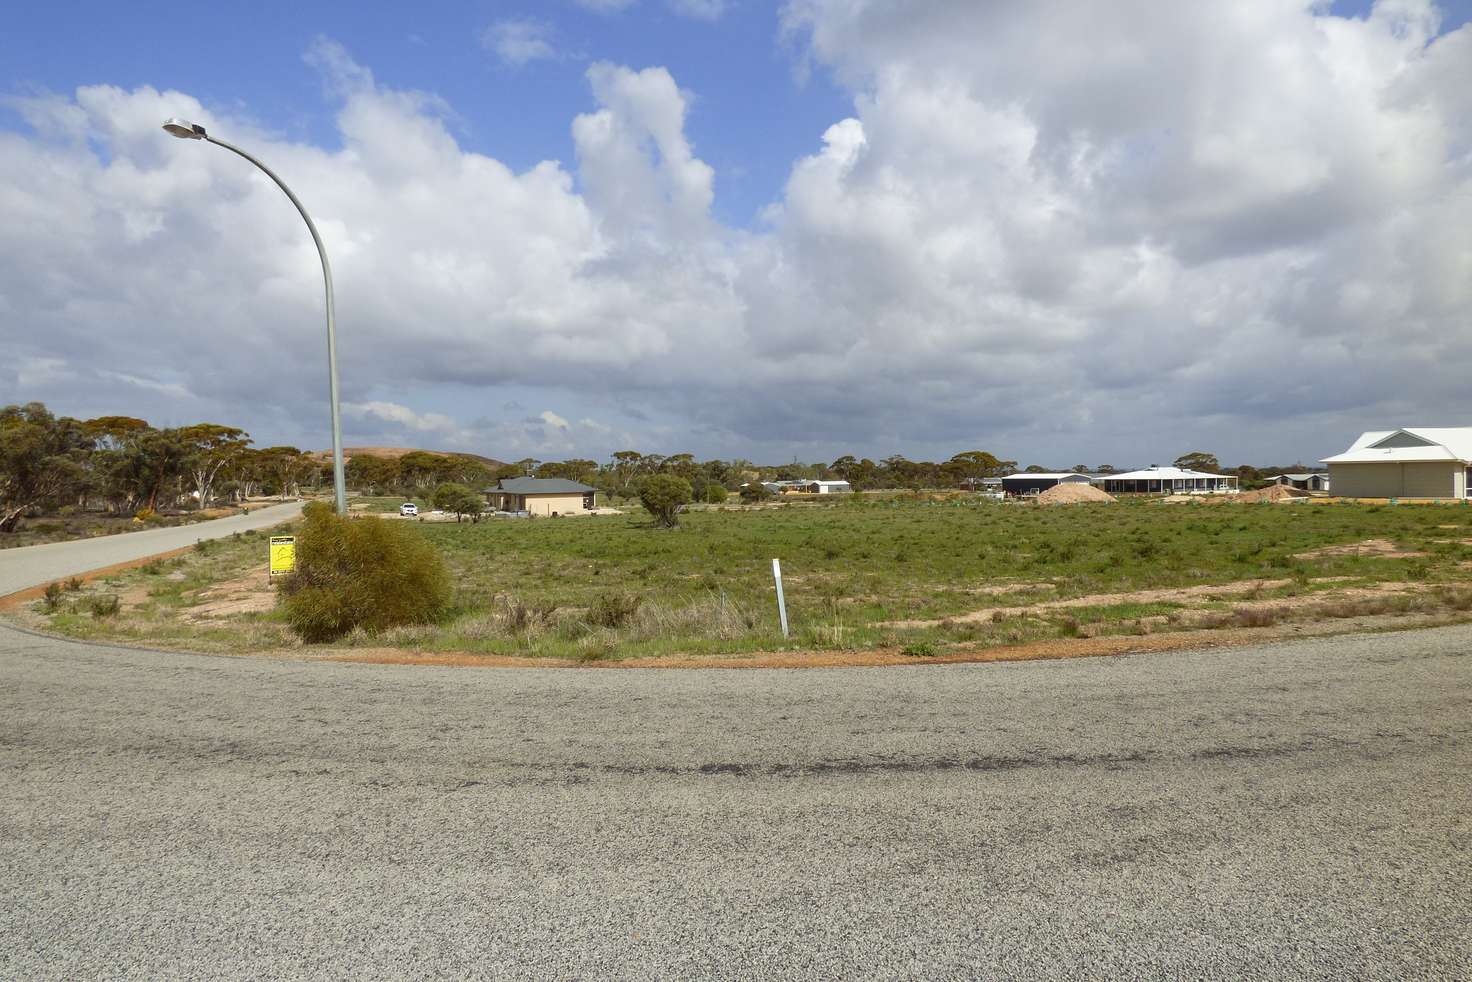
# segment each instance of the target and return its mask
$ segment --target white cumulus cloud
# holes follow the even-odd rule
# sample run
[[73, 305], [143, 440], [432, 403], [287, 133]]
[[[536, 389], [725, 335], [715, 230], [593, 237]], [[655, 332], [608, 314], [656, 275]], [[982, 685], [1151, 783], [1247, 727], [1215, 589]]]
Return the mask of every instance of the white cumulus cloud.
[[[1254, 0], [1219, 5], [891, 3], [790, 0], [781, 13], [787, 38], [852, 92], [852, 111], [815, 136], [755, 228], [728, 228], [711, 216], [719, 179], [686, 132], [692, 97], [666, 68], [596, 64], [588, 70], [589, 109], [570, 121], [575, 159], [518, 169], [460, 146], [449, 126], [454, 110], [432, 95], [388, 88], [331, 42], [311, 52], [335, 96], [340, 143], [331, 149], [286, 139], [180, 92], [102, 85], [10, 102], [30, 129], [0, 132], [0, 300], [14, 372], [0, 371], [0, 401], [45, 397], [64, 411], [116, 395], [134, 415], [182, 413], [170, 393], [118, 380], [167, 378], [194, 394], [187, 411], [323, 445], [321, 279], [309, 238], [276, 188], [234, 156], [160, 134], [159, 119], [184, 115], [255, 151], [288, 179], [318, 219], [336, 271], [344, 396], [363, 435], [408, 428], [496, 456], [644, 450], [751, 456], [938, 455], [979, 446], [1030, 462], [1140, 464], [1201, 448], [1233, 461], [1333, 452], [1362, 427], [1457, 422], [1472, 413], [1463, 382], [1472, 357], [1472, 27], [1441, 34], [1435, 6], [1414, 0], [1378, 4], [1367, 18], [1332, 17], [1321, 4]], [[568, 418], [494, 412], [514, 389], [522, 404], [558, 405]], [[106, 366], [118, 386], [103, 391], [84, 366]], [[423, 395], [441, 414], [412, 413]]]
[[482, 33], [481, 40], [484, 47], [494, 53], [503, 64], [516, 69], [532, 61], [556, 59], [559, 55], [553, 43], [551, 26], [543, 22], [527, 19], [505, 19], [493, 23]]

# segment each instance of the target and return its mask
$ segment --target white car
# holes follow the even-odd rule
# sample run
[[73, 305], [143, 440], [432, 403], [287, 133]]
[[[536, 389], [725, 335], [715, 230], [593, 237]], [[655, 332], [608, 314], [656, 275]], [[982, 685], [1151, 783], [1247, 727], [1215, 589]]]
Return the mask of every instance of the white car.
[[418, 512], [417, 505], [413, 503], [403, 503], [400, 507], [399, 512], [401, 516], [417, 516]]

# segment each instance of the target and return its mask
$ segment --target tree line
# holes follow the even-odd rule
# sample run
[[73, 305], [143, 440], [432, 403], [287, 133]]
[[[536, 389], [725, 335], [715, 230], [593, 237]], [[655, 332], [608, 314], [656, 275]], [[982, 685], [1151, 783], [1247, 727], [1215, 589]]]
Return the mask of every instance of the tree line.
[[[108, 416], [82, 420], [55, 415], [39, 402], [0, 408], [0, 532], [12, 531], [25, 514], [68, 506], [125, 515], [151, 511], [203, 508], [262, 495], [290, 496], [332, 484], [331, 461], [289, 445], [257, 448], [245, 430], [212, 422], [163, 429], [131, 416]], [[446, 483], [478, 492], [505, 478], [527, 476], [576, 480], [618, 497], [635, 497], [653, 475], [672, 476], [689, 483], [695, 501], [720, 501], [733, 491], [760, 498], [763, 482], [791, 480], [845, 480], [856, 490], [976, 487], [982, 480], [1019, 472], [1067, 471], [1107, 473], [1117, 470], [1109, 464], [1055, 468], [1034, 464], [1019, 469], [1018, 463], [978, 449], [958, 453], [944, 461], [914, 461], [897, 454], [878, 460], [846, 454], [829, 463], [756, 464], [745, 459], [699, 461], [690, 452], [665, 455], [621, 449], [604, 462], [579, 458], [551, 462], [528, 458], [500, 465], [470, 455], [416, 451], [394, 458], [356, 454], [346, 463], [345, 484], [363, 494], [432, 497]], [[1215, 455], [1198, 451], [1176, 458], [1175, 465], [1223, 474]], [[1231, 470], [1247, 485], [1286, 470], [1245, 466]]]

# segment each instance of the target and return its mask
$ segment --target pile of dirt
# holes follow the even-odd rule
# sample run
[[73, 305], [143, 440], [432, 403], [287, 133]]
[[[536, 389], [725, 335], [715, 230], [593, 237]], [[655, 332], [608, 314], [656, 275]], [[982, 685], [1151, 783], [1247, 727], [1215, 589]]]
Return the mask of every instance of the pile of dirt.
[[1103, 491], [1088, 484], [1069, 482], [1056, 485], [1042, 492], [1037, 499], [1039, 505], [1056, 505], [1082, 503], [1111, 503], [1115, 501], [1114, 497]]
[[1231, 500], [1238, 503], [1281, 502], [1312, 497], [1307, 491], [1302, 490], [1283, 485], [1274, 484], [1268, 487], [1254, 491], [1245, 492], [1235, 496]]

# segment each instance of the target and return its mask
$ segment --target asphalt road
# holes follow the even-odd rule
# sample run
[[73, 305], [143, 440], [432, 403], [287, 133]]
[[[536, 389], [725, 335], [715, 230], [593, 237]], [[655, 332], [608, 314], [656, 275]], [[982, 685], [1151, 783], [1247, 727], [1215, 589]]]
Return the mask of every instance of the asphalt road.
[[1309, 641], [1238, 650], [1034, 663], [804, 671], [480, 670], [233, 659], [76, 645], [0, 630], [0, 978], [179, 977], [531, 977], [920, 978], [986, 976], [1449, 978], [1472, 974], [1472, 627]]
[[295, 517], [301, 512], [302, 502], [292, 502], [258, 509], [247, 514], [177, 527], [161, 528], [116, 535], [0, 550], [0, 596], [86, 572], [194, 545], [195, 541], [225, 537], [237, 532], [270, 527]]

